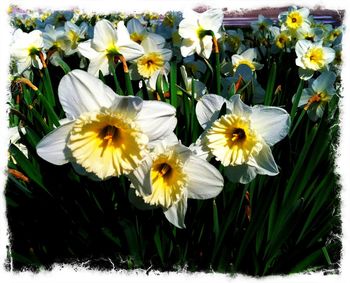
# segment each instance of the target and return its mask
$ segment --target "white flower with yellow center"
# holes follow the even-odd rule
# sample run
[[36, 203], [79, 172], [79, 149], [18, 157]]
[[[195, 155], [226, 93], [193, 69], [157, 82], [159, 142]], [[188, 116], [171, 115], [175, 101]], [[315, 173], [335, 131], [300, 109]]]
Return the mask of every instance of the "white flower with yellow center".
[[35, 30], [29, 33], [24, 33], [21, 29], [17, 29], [14, 33], [12, 43], [10, 48], [11, 52], [11, 55], [14, 60], [16, 64], [18, 73], [21, 73], [31, 66], [41, 69], [42, 68], [42, 64], [39, 57], [39, 52], [41, 52], [44, 46], [43, 37], [42, 32], [38, 30]]
[[130, 39], [139, 44], [141, 44], [141, 42], [147, 38], [151, 38], [154, 44], [158, 45], [160, 48], [164, 47], [165, 41], [164, 37], [155, 33], [151, 32], [148, 31], [146, 27], [141, 24], [140, 20], [139, 20], [135, 18], [131, 18], [127, 23], [127, 29], [130, 34]]
[[238, 55], [238, 54], [233, 55], [231, 58], [234, 72], [237, 70], [238, 66], [243, 65], [243, 64], [248, 66], [252, 71], [253, 72], [257, 70], [259, 70], [263, 68], [263, 64], [261, 64], [255, 61], [257, 58], [257, 52], [255, 48], [249, 48], [242, 53]]
[[104, 76], [110, 74], [110, 63], [113, 62], [115, 56], [122, 55], [126, 61], [130, 61], [142, 56], [144, 52], [142, 46], [131, 40], [129, 33], [125, 26], [123, 21], [118, 22], [116, 30], [112, 23], [104, 19], [96, 23], [94, 30], [94, 39], [83, 42], [78, 45], [78, 50], [82, 55], [90, 60], [90, 63], [87, 71], [94, 76], [98, 76], [100, 70]]
[[288, 11], [286, 12], [282, 12], [279, 16], [280, 21], [282, 22], [281, 29], [282, 31], [287, 30], [291, 32], [295, 36], [301, 31], [309, 28], [310, 24], [310, 20], [308, 18], [309, 14], [309, 10], [306, 8], [297, 9], [296, 7], [290, 7]]
[[[239, 95], [235, 95], [229, 100], [214, 94], [210, 94], [202, 97], [198, 102], [196, 108], [197, 119], [205, 131], [204, 132], [197, 143], [206, 154], [209, 157], [213, 156], [225, 166], [225, 173], [232, 182], [248, 183], [258, 174], [274, 176], [279, 172], [271, 151], [270, 147], [285, 137], [288, 133], [290, 122], [289, 114], [282, 108], [257, 105], [253, 107], [249, 107], [242, 102]], [[226, 112], [219, 118], [219, 113], [225, 103]]]
[[310, 41], [306, 40], [299, 40], [296, 44], [295, 49], [297, 56], [296, 61], [296, 65], [300, 67], [299, 70], [299, 74], [300, 78], [306, 80], [310, 79], [315, 71], [321, 71], [325, 69], [328, 69], [328, 65], [334, 60], [335, 56], [335, 51], [331, 48], [322, 46], [322, 42], [318, 42], [314, 43]]
[[135, 170], [129, 177], [136, 190], [136, 194], [142, 197], [146, 204], [157, 206], [162, 208], [168, 221], [177, 227], [181, 228], [185, 228], [184, 220], [187, 207], [187, 198], [198, 199], [206, 199], [215, 197], [220, 193], [223, 187], [223, 179], [219, 171], [212, 165], [206, 161], [194, 155], [190, 149], [180, 144], [175, 136], [156, 143], [151, 153], [145, 158], [140, 167]]
[[136, 60], [136, 65], [138, 73], [141, 77], [148, 79], [154, 76], [157, 77], [160, 72], [163, 71], [167, 72], [170, 68], [169, 62], [172, 56], [172, 51], [169, 49], [163, 48], [164, 44], [160, 45], [156, 44], [151, 37], [146, 37], [141, 43], [141, 45], [144, 49], [144, 55]]
[[61, 126], [43, 138], [37, 147], [37, 153], [44, 159], [59, 166], [70, 161], [78, 172], [94, 178], [101, 179], [130, 173], [139, 165], [147, 153], [148, 143], [162, 138], [172, 132], [176, 124], [175, 109], [168, 104], [156, 101], [143, 101], [139, 97], [130, 96], [126, 97], [117, 95], [97, 78], [81, 70], [74, 70], [63, 77], [59, 85], [58, 92], [60, 102], [67, 116], [71, 121]]
[[206, 31], [212, 31], [217, 39], [220, 38], [220, 34], [218, 32], [223, 22], [223, 14], [222, 10], [218, 9], [210, 9], [203, 13], [198, 13], [194, 11], [188, 9], [184, 14], [184, 19], [180, 22], [179, 27], [179, 34], [183, 39], [181, 48], [181, 53], [183, 57], [186, 57], [196, 53], [202, 57], [209, 58], [211, 54], [213, 45], [212, 40], [212, 36], [206, 35]]

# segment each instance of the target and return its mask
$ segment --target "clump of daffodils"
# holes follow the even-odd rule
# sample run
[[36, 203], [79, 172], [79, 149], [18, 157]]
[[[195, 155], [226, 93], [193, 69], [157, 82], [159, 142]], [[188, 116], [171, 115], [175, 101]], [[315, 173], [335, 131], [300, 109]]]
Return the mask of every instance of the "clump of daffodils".
[[[168, 12], [163, 16], [151, 14], [129, 16], [121, 13], [110, 15], [85, 14], [81, 11], [29, 12], [18, 10], [12, 22], [16, 27], [11, 45], [14, 78], [27, 76], [13, 82], [25, 83], [36, 93], [34, 99], [19, 90], [14, 107], [30, 101], [29, 108], [50, 100], [49, 94], [59, 99], [52, 109], [62, 120], [49, 130], [36, 146], [37, 154], [46, 161], [56, 165], [70, 164], [77, 173], [96, 181], [125, 176], [130, 183], [129, 199], [137, 207], [143, 209], [160, 209], [170, 223], [179, 228], [185, 228], [188, 199], [215, 199], [225, 188], [225, 182], [247, 184], [259, 175], [275, 176], [284, 169], [274, 153], [274, 146], [294, 131], [292, 122], [296, 115], [307, 113], [311, 123], [317, 123], [331, 101], [335, 101], [341, 61], [343, 26], [326, 25], [313, 19], [308, 9], [294, 6], [279, 14], [277, 22], [260, 15], [250, 25], [251, 31], [225, 26], [223, 9], [209, 9], [201, 13], [192, 10]], [[298, 96], [286, 99], [291, 92], [281, 81], [291, 79], [293, 70], [297, 69], [301, 80]], [[53, 83], [49, 81], [56, 67], [61, 67], [66, 74]], [[19, 136], [15, 132], [10, 142], [20, 144]], [[11, 132], [16, 131], [19, 125], [11, 125]], [[53, 122], [43, 116], [43, 124]], [[30, 149], [20, 147], [27, 154]]]

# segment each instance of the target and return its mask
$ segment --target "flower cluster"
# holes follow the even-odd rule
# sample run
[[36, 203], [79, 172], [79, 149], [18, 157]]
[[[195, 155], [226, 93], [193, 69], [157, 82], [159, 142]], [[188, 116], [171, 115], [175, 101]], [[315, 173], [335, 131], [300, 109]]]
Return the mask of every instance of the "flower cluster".
[[[130, 200], [139, 208], [160, 207], [169, 221], [176, 226], [183, 228], [188, 198], [205, 199], [217, 197], [224, 187], [224, 175], [230, 182], [248, 184], [258, 175], [276, 176], [280, 170], [271, 148], [290, 133], [291, 119], [285, 104], [274, 104], [272, 89], [260, 81], [260, 74], [265, 68], [273, 66], [270, 55], [281, 59], [283, 54], [293, 54], [302, 84], [308, 80], [309, 87], [296, 94], [290, 103], [303, 106], [312, 121], [316, 121], [323, 116], [326, 105], [335, 96], [341, 45], [342, 28], [323, 25], [313, 20], [306, 8], [291, 7], [288, 11], [280, 14], [277, 23], [262, 16], [252, 23], [251, 34], [244, 34], [241, 29], [226, 31], [223, 26], [224, 12], [219, 9], [210, 9], [202, 13], [189, 10], [182, 13], [168, 13], [162, 17], [151, 15], [119, 16], [88, 16], [77, 11], [69, 12], [42, 13], [35, 16], [15, 18], [15, 25], [23, 27], [14, 31], [11, 52], [13, 60], [12, 73], [26, 82], [52, 65], [67, 72], [60, 80], [57, 93], [59, 105], [65, 114], [60, 125], [43, 137], [36, 147], [38, 155], [49, 162], [58, 165], [71, 163], [76, 172], [97, 181], [124, 175], [131, 181]], [[192, 132], [192, 139], [179, 134], [179, 130]], [[67, 62], [77, 62], [72, 72]], [[114, 80], [114, 91], [105, 80]], [[256, 46], [251, 43], [251, 37], [256, 39]], [[213, 164], [220, 164], [219, 171]], [[186, 124], [181, 129], [179, 122]]]

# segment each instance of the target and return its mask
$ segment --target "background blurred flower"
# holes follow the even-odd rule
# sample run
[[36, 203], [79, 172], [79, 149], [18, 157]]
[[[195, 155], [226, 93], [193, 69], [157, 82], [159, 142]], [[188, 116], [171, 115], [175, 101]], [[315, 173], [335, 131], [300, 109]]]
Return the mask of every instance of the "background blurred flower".
[[42, 68], [42, 64], [39, 57], [39, 52], [41, 52], [44, 46], [43, 36], [41, 31], [37, 30], [32, 31], [29, 33], [24, 33], [21, 29], [17, 29], [14, 33], [12, 43], [10, 49], [12, 58], [13, 58], [16, 64], [18, 73], [21, 73], [31, 66], [41, 69]]
[[218, 9], [211, 9], [202, 13], [198, 13], [194, 11], [189, 10], [184, 13], [184, 19], [180, 22], [179, 27], [179, 34], [183, 39], [181, 49], [182, 56], [186, 57], [195, 53], [205, 58], [209, 58], [212, 50], [212, 36], [206, 34], [206, 31], [212, 31], [217, 39], [220, 38], [220, 34], [218, 32], [223, 22], [223, 12]]
[[116, 30], [110, 21], [104, 19], [98, 22], [97, 22], [94, 28], [94, 35], [93, 39], [80, 43], [78, 47], [79, 52], [85, 57], [89, 59], [90, 63], [88, 68], [88, 72], [97, 77], [100, 70], [104, 76], [105, 75], [110, 74], [110, 63], [114, 61], [114, 57], [120, 55], [124, 56], [125, 60], [128, 61], [133, 60], [143, 55], [144, 52], [142, 46], [131, 40], [129, 33], [125, 26], [123, 21], [119, 21]]

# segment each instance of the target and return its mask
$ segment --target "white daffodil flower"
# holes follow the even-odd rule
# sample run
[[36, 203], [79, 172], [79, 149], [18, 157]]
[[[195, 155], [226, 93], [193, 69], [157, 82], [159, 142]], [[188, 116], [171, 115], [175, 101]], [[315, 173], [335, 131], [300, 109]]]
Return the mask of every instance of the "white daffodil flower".
[[58, 88], [58, 96], [63, 109], [70, 121], [56, 129], [43, 138], [37, 146], [37, 152], [40, 157], [53, 164], [60, 165], [71, 162], [78, 172], [96, 179], [104, 179], [114, 176], [131, 173], [141, 163], [148, 151], [148, 143], [162, 138], [172, 132], [176, 125], [175, 108], [165, 103], [156, 101], [145, 101], [135, 96], [119, 96], [97, 78], [81, 70], [74, 70], [63, 77]]
[[327, 72], [322, 73], [318, 78], [314, 80], [309, 88], [303, 89], [298, 105], [299, 107], [304, 106], [305, 111], [306, 110], [309, 117], [312, 121], [316, 121], [323, 116], [324, 110], [326, 105], [332, 98], [336, 92], [334, 88], [334, 83], [336, 79], [335, 73], [329, 71], [325, 71]]
[[[230, 100], [214, 94], [210, 94], [202, 97], [198, 102], [196, 106], [196, 110], [197, 118], [204, 131], [197, 143], [206, 152], [208, 156], [214, 156], [225, 168], [225, 173], [232, 182], [248, 183], [258, 174], [274, 176], [279, 173], [279, 171], [273, 157], [270, 147], [285, 137], [289, 131], [290, 121], [289, 114], [282, 108], [258, 105], [250, 107], [243, 103], [238, 95], [232, 96]], [[219, 118], [219, 113], [225, 103], [226, 105], [226, 113]]]
[[[208, 92], [206, 87], [205, 84], [198, 80], [193, 78], [188, 77], [185, 66], [181, 66], [180, 69], [183, 80], [184, 81], [185, 89], [189, 94], [193, 95], [196, 100], [197, 100]], [[194, 91], [193, 93], [191, 92]]]
[[[172, 56], [172, 51], [169, 49], [163, 48], [165, 42], [161, 45], [156, 44], [151, 37], [147, 37], [140, 43], [144, 50], [144, 55], [133, 61], [136, 63], [132, 65], [131, 70], [133, 79], [138, 79], [141, 77], [148, 79], [152, 78], [152, 79], [156, 80], [160, 72], [167, 74], [170, 68], [169, 62]], [[137, 74], [137, 76], [134, 75]]]
[[120, 55], [124, 56], [125, 60], [128, 61], [136, 59], [143, 55], [144, 51], [141, 45], [138, 44], [131, 40], [129, 33], [125, 26], [123, 21], [118, 22], [116, 30], [112, 23], [104, 19], [97, 22], [94, 28], [94, 35], [93, 39], [83, 42], [78, 45], [78, 50], [82, 55], [90, 60], [90, 63], [87, 71], [94, 76], [98, 76], [100, 69], [103, 75], [108, 75], [110, 72], [109, 65], [111, 60], [113, 60], [115, 56]]
[[279, 14], [279, 19], [282, 23], [281, 27], [281, 31], [288, 30], [292, 35], [296, 37], [298, 33], [299, 32], [308, 29], [310, 26], [309, 14], [309, 10], [306, 8], [296, 9], [298, 8], [294, 6], [289, 8], [287, 12], [283, 12]]
[[205, 74], [207, 67], [205, 63], [200, 59], [196, 59], [194, 55], [193, 55], [185, 58], [183, 58], [183, 63], [185, 67], [189, 70], [190, 70], [191, 74], [193, 74], [194, 77], [198, 79], [199, 78]]
[[218, 9], [210, 9], [203, 13], [198, 13], [194, 11], [189, 10], [184, 13], [184, 19], [180, 22], [179, 27], [179, 34], [183, 39], [181, 48], [181, 53], [184, 58], [195, 53], [203, 57], [208, 58], [210, 57], [212, 50], [212, 36], [204, 34], [207, 31], [212, 31], [217, 39], [220, 38], [220, 34], [218, 32], [223, 22], [223, 14], [222, 10]]
[[176, 138], [171, 137], [155, 144], [152, 151], [147, 156], [139, 167], [128, 176], [136, 190], [136, 194], [142, 197], [144, 202], [149, 205], [161, 207], [168, 221], [179, 228], [185, 228], [185, 216], [187, 208], [187, 199], [206, 199], [215, 197], [223, 190], [223, 178], [218, 170], [212, 165], [206, 161], [194, 155], [191, 150], [178, 142]]
[[322, 42], [318, 42], [314, 43], [310, 41], [306, 40], [299, 40], [296, 44], [295, 49], [297, 57], [295, 62], [298, 67], [299, 65], [299, 78], [306, 80], [310, 79], [315, 71], [321, 71], [327, 69], [329, 64], [334, 60], [335, 56], [335, 51], [331, 48], [322, 46]]
[[240, 55], [236, 54], [231, 57], [233, 68], [234, 71], [236, 71], [239, 65], [245, 64], [245, 65], [249, 66], [252, 71], [254, 72], [254, 71], [262, 69], [264, 65], [259, 63], [255, 61], [257, 58], [257, 52], [255, 48], [250, 48], [246, 50], [241, 54]]
[[227, 30], [224, 35], [224, 47], [226, 51], [237, 53], [242, 53], [242, 51], [246, 49], [244, 45], [243, 44], [244, 38], [243, 31], [240, 29], [236, 29], [238, 30]]
[[155, 33], [149, 32], [146, 28], [146, 27], [141, 24], [140, 20], [139, 20], [135, 18], [131, 18], [127, 23], [127, 29], [130, 35], [130, 39], [139, 44], [147, 38], [151, 38], [151, 39], [155, 45], [160, 46], [158, 47], [163, 48], [165, 44], [165, 40], [162, 36]]
[[42, 64], [39, 57], [39, 52], [41, 52], [44, 46], [43, 35], [41, 31], [35, 30], [29, 33], [24, 33], [21, 29], [17, 29], [14, 33], [12, 43], [10, 49], [11, 55], [14, 60], [16, 64], [18, 73], [21, 73], [31, 66], [41, 69], [42, 68]]
[[71, 22], [67, 21], [64, 26], [65, 36], [68, 39], [69, 43], [69, 49], [65, 51], [65, 55], [70, 55], [78, 51], [77, 49], [79, 42], [85, 38], [86, 38], [88, 30], [88, 24], [85, 22], [81, 23], [79, 27], [75, 24]]

